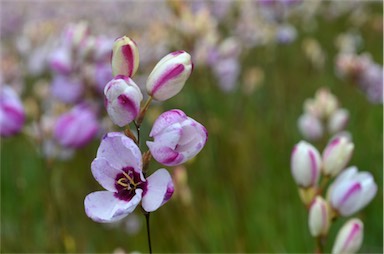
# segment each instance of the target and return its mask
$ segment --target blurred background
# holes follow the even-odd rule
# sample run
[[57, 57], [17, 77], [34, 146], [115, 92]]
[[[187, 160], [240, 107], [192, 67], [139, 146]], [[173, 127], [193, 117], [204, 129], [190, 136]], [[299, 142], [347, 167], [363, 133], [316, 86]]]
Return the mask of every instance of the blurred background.
[[[382, 109], [383, 21], [381, 1], [302, 1], [298, 0], [222, 1], [4, 1], [0, 3], [1, 35], [1, 86], [11, 87], [23, 102], [25, 119], [16, 135], [4, 135], [1, 139], [1, 252], [87, 252], [124, 253], [148, 251], [144, 216], [139, 209], [120, 222], [112, 225], [95, 223], [85, 215], [83, 202], [87, 193], [103, 189], [91, 175], [90, 164], [95, 157], [101, 136], [110, 131], [122, 130], [112, 124], [103, 105], [103, 88], [111, 78], [110, 55], [114, 39], [126, 34], [137, 43], [140, 54], [140, 66], [133, 80], [144, 89], [147, 77], [157, 62], [171, 51], [182, 49], [190, 53], [194, 63], [194, 71], [180, 94], [164, 103], [152, 103], [143, 124], [142, 139], [146, 141], [151, 126], [158, 115], [167, 109], [178, 108], [204, 125], [210, 134], [204, 149], [192, 160], [177, 168], [167, 168], [174, 177], [176, 187], [174, 197], [151, 216], [152, 249], [156, 252], [235, 252], [294, 253], [315, 252], [315, 242], [309, 234], [306, 209], [299, 198], [298, 189], [290, 173], [290, 156], [293, 146], [304, 138], [322, 151], [333, 133], [325, 131], [312, 136], [310, 127], [303, 128], [298, 119], [304, 113], [304, 103], [324, 87], [337, 98], [338, 105], [349, 111], [348, 124], [342, 128], [349, 133], [356, 147], [349, 164], [372, 173], [379, 188], [374, 200], [362, 211], [355, 215], [364, 221], [364, 240], [360, 253], [383, 253], [383, 113]], [[75, 137], [56, 130], [60, 117], [77, 107], [89, 110]], [[325, 252], [330, 252], [337, 232], [348, 218], [339, 218], [332, 226], [325, 247]], [[161, 166], [152, 160], [149, 168], [152, 172]], [[92, 135], [83, 134], [89, 128]], [[79, 144], [80, 135], [86, 135]]]

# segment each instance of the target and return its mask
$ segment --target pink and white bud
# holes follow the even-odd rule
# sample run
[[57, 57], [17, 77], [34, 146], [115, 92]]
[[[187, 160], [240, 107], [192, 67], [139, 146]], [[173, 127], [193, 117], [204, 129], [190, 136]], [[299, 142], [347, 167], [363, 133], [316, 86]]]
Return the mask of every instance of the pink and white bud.
[[113, 47], [111, 63], [113, 76], [121, 75], [131, 77], [135, 74], [138, 68], [139, 64], [139, 53], [138, 48], [135, 42], [131, 38], [124, 36], [115, 40]]
[[94, 111], [89, 107], [82, 104], [77, 106], [68, 112], [60, 116], [57, 121], [54, 128], [54, 136], [57, 141], [64, 147], [71, 148], [80, 148], [84, 146], [90, 142], [96, 135], [99, 129], [99, 125]]
[[373, 199], [376, 194], [377, 190], [377, 186], [374, 180], [372, 175], [368, 172], [358, 172], [358, 169], [353, 166], [348, 168], [343, 172], [339, 175], [329, 188], [328, 192], [328, 196], [331, 205], [337, 212], [343, 216], [348, 216], [353, 214], [365, 207]]
[[309, 209], [309, 217], [308, 221], [310, 232], [313, 237], [324, 236], [328, 233], [329, 228], [330, 224], [330, 213], [329, 208], [327, 203], [321, 196], [317, 196], [314, 200]]
[[332, 113], [328, 121], [328, 129], [330, 133], [336, 133], [342, 131], [346, 126], [348, 122], [349, 118], [349, 111], [345, 109], [338, 109]]
[[5, 137], [11, 136], [16, 134], [20, 132], [24, 124], [25, 120], [25, 113], [23, 105], [19, 97], [14, 90], [10, 87], [5, 85], [0, 87], [0, 136]]
[[354, 149], [354, 144], [347, 138], [343, 136], [338, 136], [331, 140], [326, 147], [323, 152], [322, 159], [323, 157], [323, 172], [324, 174], [332, 177], [337, 175], [340, 171], [344, 169], [351, 157]]
[[187, 52], [180, 50], [171, 53], [162, 58], [156, 65], [153, 70], [148, 77], [146, 85], [147, 93], [151, 96], [156, 100], [160, 101], [164, 101], [174, 96], [180, 92], [191, 73], [193, 68], [191, 57]]
[[315, 97], [316, 105], [321, 111], [322, 117], [328, 117], [337, 109], [338, 105], [338, 101], [336, 97], [326, 88], [321, 88], [316, 92]]
[[135, 84], [133, 80], [126, 76], [117, 76], [109, 82], [104, 88], [105, 100], [105, 105], [108, 113], [113, 122], [117, 125], [121, 127], [130, 123], [136, 118], [139, 113], [140, 109], [140, 104], [143, 98], [142, 94], [139, 87]]
[[300, 132], [304, 137], [305, 138], [309, 140], [316, 140], [320, 139], [323, 135], [323, 126], [321, 122], [317, 117], [313, 115], [308, 113], [305, 113], [299, 117], [298, 122], [298, 128]]
[[321, 158], [319, 153], [317, 149], [312, 145], [304, 141], [300, 141], [293, 149], [291, 155], [291, 172], [294, 179], [297, 185], [303, 188], [313, 187], [317, 185], [320, 174], [321, 166]]
[[206, 143], [208, 136], [206, 128], [195, 120], [185, 115], [185, 113], [180, 110], [175, 109], [162, 113], [157, 119], [154, 124], [150, 133], [150, 137], [154, 137], [154, 141], [147, 141], [147, 145], [154, 159], [160, 163], [169, 166], [176, 166], [181, 164], [192, 158], [200, 152]]
[[63, 34], [63, 41], [65, 45], [71, 47], [71, 48], [75, 48], [79, 47], [80, 44], [84, 42], [84, 41], [88, 36], [90, 32], [89, 27], [87, 23], [83, 21], [75, 24], [73, 23], [65, 27]]
[[73, 66], [72, 59], [72, 53], [69, 47], [61, 47], [56, 49], [55, 49], [48, 58], [48, 62], [50, 69], [59, 74], [66, 75], [68, 75], [72, 70], [72, 64]]
[[364, 226], [361, 220], [357, 218], [354, 218], [347, 221], [342, 227], [337, 234], [335, 242], [332, 249], [332, 254], [352, 253], [356, 253], [360, 248], [362, 244], [363, 238], [363, 234]]

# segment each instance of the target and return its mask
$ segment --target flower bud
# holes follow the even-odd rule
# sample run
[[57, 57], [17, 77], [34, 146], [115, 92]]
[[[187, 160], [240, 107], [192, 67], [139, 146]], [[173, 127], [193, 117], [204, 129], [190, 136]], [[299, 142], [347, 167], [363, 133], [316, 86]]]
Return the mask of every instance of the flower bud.
[[327, 234], [330, 224], [330, 214], [327, 202], [320, 196], [317, 196], [314, 200], [309, 209], [309, 217], [308, 221], [310, 232], [313, 237], [324, 236]]
[[179, 165], [192, 158], [202, 150], [207, 140], [208, 135], [205, 127], [193, 119], [185, 115], [185, 113], [180, 110], [175, 109], [163, 113], [156, 120], [150, 133], [150, 137], [154, 138], [154, 142], [147, 141], [147, 145], [151, 152], [154, 159], [163, 164], [169, 166], [174, 166]]
[[304, 113], [306, 114], [301, 115], [298, 120], [298, 127], [300, 132], [306, 139], [311, 140], [316, 140], [320, 139], [323, 135], [323, 127], [321, 122], [318, 118], [311, 114], [307, 113]]
[[336, 176], [346, 166], [350, 159], [352, 155], [354, 148], [354, 144], [344, 136], [337, 136], [336, 138], [332, 139], [324, 150], [322, 155], [323, 159], [323, 174], [330, 176]]
[[25, 113], [23, 105], [19, 97], [16, 93], [11, 87], [7, 86], [1, 86], [0, 91], [0, 134], [2, 137], [6, 137], [14, 135], [20, 132], [24, 124], [25, 120]]
[[73, 66], [72, 59], [72, 53], [69, 47], [61, 47], [56, 49], [52, 52], [48, 58], [48, 61], [50, 69], [59, 74], [66, 75], [68, 75], [72, 70], [72, 64]]
[[111, 61], [112, 69], [113, 76], [121, 75], [131, 77], [135, 74], [138, 68], [139, 62], [139, 53], [138, 48], [135, 42], [127, 36], [123, 36], [115, 40], [112, 53], [112, 57]]
[[363, 238], [363, 224], [361, 220], [357, 218], [354, 218], [347, 221], [338, 232], [334, 245], [332, 249], [332, 254], [351, 253], [356, 253], [360, 248], [362, 244]]
[[193, 68], [193, 65], [191, 61], [191, 56], [187, 52], [180, 50], [181, 51], [176, 51], [169, 54], [164, 57], [158, 62], [149, 76], [146, 83], [147, 93], [155, 99], [159, 101], [164, 101], [174, 96], [180, 92], [191, 73]]
[[291, 172], [296, 184], [303, 188], [312, 187], [317, 185], [320, 174], [321, 164], [321, 159], [320, 155], [318, 151], [315, 147], [308, 143], [304, 141], [300, 141], [293, 149], [291, 156]]
[[94, 112], [87, 106], [82, 104], [74, 107], [73, 109], [59, 117], [55, 125], [54, 130], [54, 136], [57, 141], [63, 146], [69, 148], [80, 148], [84, 146], [95, 137], [99, 128], [99, 125]]
[[326, 88], [321, 88], [316, 92], [315, 97], [316, 104], [319, 110], [321, 111], [322, 117], [328, 117], [337, 109], [338, 105], [338, 101], [336, 97]]
[[57, 99], [65, 103], [75, 103], [80, 101], [83, 97], [85, 90], [85, 89], [84, 85], [82, 81], [75, 77], [66, 76], [62, 75], [55, 75], [53, 78], [51, 86], [51, 94]]
[[138, 86], [134, 82], [133, 80], [126, 76], [117, 76], [109, 82], [105, 87], [104, 91], [105, 97], [105, 103], [107, 111], [110, 117], [115, 124], [121, 127], [128, 124], [134, 120], [139, 113], [140, 109], [140, 104], [143, 98], [142, 94]]
[[342, 131], [346, 126], [349, 119], [349, 114], [348, 110], [344, 109], [338, 109], [334, 112], [333, 112], [328, 121], [328, 129], [330, 133], [336, 133]]
[[332, 208], [336, 210], [340, 214], [343, 216], [348, 216], [353, 214], [365, 207], [372, 200], [375, 195], [377, 191], [377, 186], [374, 180], [372, 175], [368, 172], [358, 172], [357, 168], [353, 166], [348, 168], [340, 174], [330, 186], [328, 192], [328, 197], [330, 201]]

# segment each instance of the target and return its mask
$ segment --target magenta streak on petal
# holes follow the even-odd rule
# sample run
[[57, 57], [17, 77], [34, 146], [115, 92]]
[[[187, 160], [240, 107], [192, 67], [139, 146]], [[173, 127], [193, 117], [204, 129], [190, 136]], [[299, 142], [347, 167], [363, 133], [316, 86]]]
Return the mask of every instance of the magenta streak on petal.
[[171, 53], [171, 55], [176, 56], [184, 53], [186, 51], [180, 50], [176, 51], [175, 51]]
[[344, 245], [343, 246], [342, 251], [345, 251], [350, 243], [353, 241], [356, 235], [361, 229], [360, 225], [358, 223], [354, 223], [351, 231], [347, 238], [347, 240], [346, 240]]
[[128, 97], [124, 94], [120, 94], [122, 95], [119, 95], [117, 99], [118, 99], [119, 104], [121, 105], [134, 116], [136, 116], [138, 112], [138, 110], [135, 105], [133, 101]]
[[314, 185], [316, 183], [317, 169], [318, 168], [317, 165], [314, 153], [312, 153], [314, 152], [310, 150], [308, 151], [309, 155], [311, 164], [311, 185]]
[[152, 95], [156, 93], [157, 90], [162, 89], [160, 88], [170, 80], [176, 77], [181, 73], [185, 70], [183, 69], [185, 69], [183, 64], [177, 64], [175, 67], [170, 69], [162, 75], [153, 87], [152, 94]]
[[126, 74], [130, 77], [132, 76], [133, 72], [134, 64], [133, 53], [132, 49], [130, 45], [124, 45], [121, 50], [124, 58], [127, 62], [128, 73]]
[[169, 182], [167, 186], [167, 189], [165, 194], [164, 195], [162, 204], [163, 204], [169, 200], [172, 196], [174, 192], [174, 186], [172, 182]]
[[331, 142], [328, 146], [328, 147], [325, 151], [324, 157], [328, 157], [329, 153], [331, 153], [335, 146], [340, 142], [340, 138], [338, 138], [340, 137], [336, 138], [333, 140]]
[[361, 190], [362, 188], [359, 182], [357, 182], [351, 186], [342, 198], [340, 202], [340, 206], [341, 205], [347, 201], [353, 194]]

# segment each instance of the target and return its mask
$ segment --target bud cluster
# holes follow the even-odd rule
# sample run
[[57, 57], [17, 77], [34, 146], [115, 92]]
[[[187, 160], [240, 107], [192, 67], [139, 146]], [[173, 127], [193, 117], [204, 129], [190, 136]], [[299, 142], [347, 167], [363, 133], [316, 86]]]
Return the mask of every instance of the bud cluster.
[[[346, 136], [337, 136], [330, 140], [320, 156], [319, 151], [311, 144], [305, 141], [301, 141], [295, 145], [291, 154], [291, 172], [294, 180], [298, 186], [301, 199], [308, 209], [308, 222], [310, 234], [314, 237], [318, 239], [318, 244], [322, 245], [327, 235], [333, 220], [340, 216], [345, 217], [352, 215], [359, 211], [368, 205], [374, 197], [377, 191], [377, 186], [371, 173], [365, 171], [361, 172], [354, 166], [347, 167], [352, 155], [354, 149], [354, 145]], [[352, 219], [345, 224], [339, 231], [331, 253], [355, 253], [360, 247], [362, 242], [363, 232], [363, 223], [358, 219]], [[320, 252], [323, 246], [318, 246]], [[329, 180], [334, 181], [328, 185]], [[323, 195], [326, 187], [326, 195]]]
[[299, 117], [298, 122], [298, 126], [299, 130], [306, 140], [317, 140], [321, 139], [324, 135], [326, 130], [329, 134], [336, 135], [340, 134], [345, 128], [348, 122], [349, 118], [349, 112], [347, 109], [339, 107], [339, 103], [336, 97], [329, 90], [325, 88], [320, 88], [316, 93], [314, 98], [308, 99], [304, 103], [304, 113]]

